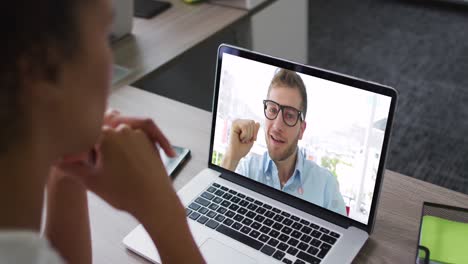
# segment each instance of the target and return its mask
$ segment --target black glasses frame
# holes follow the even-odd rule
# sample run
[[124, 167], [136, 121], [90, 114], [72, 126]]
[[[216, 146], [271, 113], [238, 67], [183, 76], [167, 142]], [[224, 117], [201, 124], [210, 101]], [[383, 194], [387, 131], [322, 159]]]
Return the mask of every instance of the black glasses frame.
[[[304, 119], [303, 112], [293, 107], [289, 106], [282, 105], [274, 101], [270, 100], [263, 100], [264, 110], [264, 114], [267, 119], [271, 120], [275, 120], [277, 117], [279, 113], [279, 110], [276, 114], [274, 118], [269, 118], [266, 112], [267, 108], [267, 103], [272, 103], [278, 106], [280, 110], [282, 113], [282, 117], [283, 121], [286, 125], [290, 127], [294, 127], [300, 119], [301, 121], [301, 123]], [[298, 112], [297, 116], [296, 121], [292, 125], [287, 123], [284, 116], [285, 114], [284, 109], [291, 109]]]

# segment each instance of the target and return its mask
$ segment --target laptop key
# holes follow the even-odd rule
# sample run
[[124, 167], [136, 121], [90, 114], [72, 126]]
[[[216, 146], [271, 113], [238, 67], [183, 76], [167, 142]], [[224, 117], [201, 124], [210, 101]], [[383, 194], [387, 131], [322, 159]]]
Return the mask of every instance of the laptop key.
[[267, 226], [272, 226], [274, 222], [274, 221], [271, 220], [271, 219], [267, 219], [262, 223]]
[[215, 193], [215, 195], [220, 196], [222, 196], [226, 193], [221, 190], [217, 190]]
[[199, 213], [204, 215], [205, 214], [210, 210], [204, 207], [201, 207], [198, 211]]
[[285, 257], [282, 261], [284, 262], [282, 263], [290, 264], [294, 263], [290, 260], [286, 258]]
[[248, 211], [246, 215], [248, 217], [253, 219], [256, 215], [257, 214], [251, 211]]
[[273, 209], [271, 208], [273, 207], [267, 204], [263, 204], [263, 207], [269, 210], [269, 209]]
[[341, 237], [340, 236], [340, 235], [334, 232], [332, 232], [331, 231], [330, 236], [337, 238]]
[[245, 225], [250, 226], [253, 222], [251, 219], [247, 218], [246, 218], [241, 222]]
[[286, 226], [281, 230], [281, 231], [286, 234], [289, 235], [292, 231], [292, 229]]
[[245, 234], [248, 234], [252, 229], [246, 226], [245, 226], [241, 228], [240, 231]]
[[214, 228], [218, 227], [219, 223], [212, 219], [210, 219], [205, 225], [213, 229], [216, 229]]
[[262, 223], [264, 221], [265, 217], [260, 215], [258, 215], [253, 219], [256, 221], [260, 223]]
[[264, 244], [250, 237], [230, 228], [225, 226], [226, 225], [220, 225], [216, 230], [221, 233], [234, 239], [251, 247], [257, 250], [261, 250], [259, 249], [262, 248], [263, 245]]
[[218, 187], [216, 188], [220, 187], [220, 185], [216, 183], [211, 184], [215, 187]]
[[269, 237], [267, 235], [263, 234], [262, 233], [258, 239], [263, 242], [267, 242], [269, 239]]
[[304, 251], [306, 251], [308, 248], [309, 247], [308, 244], [304, 243], [305, 242], [300, 242], [298, 246], [298, 248]]
[[242, 224], [238, 223], [234, 223], [232, 226], [233, 229], [238, 230], [242, 227]]
[[279, 243], [279, 241], [273, 238], [272, 238], [268, 241], [268, 245], [273, 246], [271, 247], [276, 247]]
[[301, 233], [302, 232], [306, 234], [311, 234], [309, 233], [313, 230], [309, 227], [305, 226], [301, 229]]
[[239, 205], [243, 207], [247, 207], [250, 203], [248, 201], [244, 200], [243, 200], [239, 202]]
[[207, 214], [208, 217], [210, 218], [214, 218], [217, 214], [213, 211], [209, 211]]
[[321, 260], [309, 254], [302, 251], [300, 251], [297, 256], [298, 258], [303, 260], [309, 263], [314, 264], [318, 264], [322, 261]]
[[297, 239], [292, 238], [291, 237], [287, 243], [290, 245], [295, 247], [299, 242]]
[[325, 257], [329, 250], [330, 249], [325, 249], [323, 247], [317, 255], [317, 257], [318, 257], [322, 259]]
[[208, 206], [210, 203], [209, 201], [203, 198], [199, 197], [196, 199], [195, 198], [195, 202], [199, 204], [204, 206]]
[[282, 259], [285, 255], [285, 253], [281, 251], [277, 250], [273, 255], [273, 258], [280, 260], [282, 260]]
[[307, 264], [305, 262], [300, 259], [295, 259], [297, 260], [293, 263], [296, 264]]
[[242, 200], [238, 197], [234, 197], [230, 200], [232, 203], [236, 203], [236, 204], [240, 202]]
[[221, 189], [224, 191], [228, 191], [229, 189], [227, 187], [223, 186], [221, 186]]
[[299, 221], [301, 219], [299, 217], [292, 215], [290, 218], [295, 221]]
[[320, 231], [314, 230], [311, 235], [316, 238], [319, 238], [320, 237], [322, 233], [318, 232]]
[[300, 239], [302, 241], [306, 243], [309, 243], [311, 241], [312, 237], [305, 234], [304, 233]]
[[191, 203], [188, 207], [191, 209], [196, 210], [198, 210], [201, 206], [195, 203]]
[[200, 224], [205, 224], [209, 219], [209, 218], [205, 216], [202, 216], [198, 218], [197, 222], [202, 223]]
[[266, 226], [262, 226], [260, 229], [260, 233], [261, 232], [265, 234], [268, 234], [271, 230], [272, 229]]
[[269, 234], [270, 236], [275, 238], [279, 236], [280, 233], [278, 231], [274, 230], [272, 230]]
[[286, 244], [282, 242], [277, 246], [277, 249], [284, 251], [285, 251], [287, 250], [289, 246]]
[[254, 203], [259, 206], [262, 206], [263, 204], [263, 203], [257, 200], [255, 200]]
[[225, 216], [218, 214], [214, 219], [219, 222], [220, 222], [224, 221], [225, 217]]
[[189, 216], [192, 212], [193, 211], [187, 208], [186, 209], [186, 216]]
[[245, 195], [240, 193], [238, 193], [237, 196], [241, 198], [245, 198]]
[[249, 211], [247, 209], [243, 208], [239, 208], [237, 212], [242, 215], [244, 215]]
[[283, 225], [279, 223], [275, 223], [272, 227], [274, 228], [272, 229], [275, 229], [279, 231], [280, 230], [283, 228]]
[[229, 190], [229, 193], [235, 195], [237, 194], [237, 192], [233, 190]]
[[281, 213], [281, 210], [278, 209], [273, 207], [273, 209], [272, 207], [273, 212], [277, 213]]
[[212, 200], [214, 197], [214, 195], [208, 192], [205, 192], [200, 196], [208, 200]]
[[286, 217], [290, 217], [291, 215], [290, 214], [286, 212], [283, 212], [280, 214]]
[[293, 222], [291, 219], [285, 219], [282, 223], [287, 226], [291, 226]]
[[207, 192], [212, 193], [214, 193], [216, 190], [216, 188], [212, 186], [210, 186], [207, 190]]
[[234, 222], [234, 221], [228, 218], [224, 220], [223, 223], [224, 224], [227, 226], [231, 226]]
[[303, 234], [298, 231], [294, 230], [291, 235], [293, 237], [299, 239], [301, 236]]
[[257, 238], [260, 234], [258, 231], [254, 230], [252, 231], [251, 231], [249, 235], [254, 238]]
[[232, 211], [230, 210], [225, 213], [226, 216], [231, 218], [235, 216], [236, 214]]
[[309, 221], [302, 219], [301, 218], [300, 223], [304, 225], [308, 225], [311, 223]]
[[321, 227], [320, 230], [321, 231], [326, 234], [328, 234], [330, 231], [327, 229], [323, 227]]
[[253, 211], [255, 211], [258, 207], [258, 206], [252, 203], [248, 205], [247, 208]]
[[223, 199], [219, 197], [215, 197], [212, 202], [217, 203], [215, 204], [220, 204], [223, 200]]
[[225, 207], [228, 207], [232, 204], [228, 201], [225, 200], [220, 204]]
[[287, 253], [293, 256], [294, 256], [298, 253], [298, 249], [292, 247], [289, 247], [288, 251], [287, 249]]
[[241, 222], [244, 218], [242, 215], [236, 214], [233, 219], [239, 222]]
[[323, 234], [320, 239], [322, 241], [327, 242], [327, 243], [332, 245], [335, 244], [336, 240], [336, 238], [334, 238], [328, 235], [324, 234]]
[[228, 200], [232, 198], [232, 194], [226, 193], [222, 196], [223, 198]]
[[278, 222], [282, 222], [284, 219], [284, 217], [280, 215], [277, 215], [272, 219]]
[[262, 225], [256, 222], [253, 222], [251, 226], [252, 228], [256, 230], [260, 229], [261, 226]]
[[267, 211], [264, 215], [265, 217], [272, 218], [276, 215], [275, 213], [271, 211]]
[[287, 235], [283, 234], [281, 234], [278, 238], [279, 240], [284, 242], [288, 241], [289, 237]]
[[250, 197], [245, 197], [246, 200], [250, 202], [254, 202], [254, 199]]
[[321, 227], [313, 223], [311, 223], [310, 226], [311, 227], [315, 229], [319, 229]]
[[297, 222], [293, 222], [295, 223], [292, 225], [292, 228], [299, 231], [303, 226], [303, 225]]
[[217, 210], [219, 206], [220, 205], [214, 204], [216, 203], [212, 203], [207, 207], [210, 208], [212, 210]]
[[263, 215], [266, 211], [266, 209], [262, 207], [258, 207], [256, 210], [257, 213], [261, 215]]
[[271, 256], [275, 251], [276, 250], [272, 247], [267, 245], [264, 245], [260, 251], [265, 254], [269, 256]]
[[308, 253], [314, 256], [315, 255], [316, 255], [319, 250], [318, 248], [312, 246], [307, 250], [307, 254]]
[[311, 243], [311, 245], [313, 245], [314, 247], [318, 247], [322, 244], [321, 243], [319, 240], [314, 238]]
[[227, 211], [227, 209], [223, 207], [219, 207], [217, 210], [217, 212], [221, 214], [225, 214]]

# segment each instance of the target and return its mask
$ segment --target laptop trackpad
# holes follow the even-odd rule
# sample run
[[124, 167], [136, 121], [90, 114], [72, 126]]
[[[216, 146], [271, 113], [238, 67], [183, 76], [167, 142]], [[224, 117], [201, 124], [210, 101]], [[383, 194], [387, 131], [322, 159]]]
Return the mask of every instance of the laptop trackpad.
[[217, 241], [213, 239], [209, 238], [203, 244], [200, 248], [201, 252], [207, 263], [213, 263], [234, 264], [243, 263], [247, 264], [251, 264], [258, 263], [254, 259], [236, 250]]

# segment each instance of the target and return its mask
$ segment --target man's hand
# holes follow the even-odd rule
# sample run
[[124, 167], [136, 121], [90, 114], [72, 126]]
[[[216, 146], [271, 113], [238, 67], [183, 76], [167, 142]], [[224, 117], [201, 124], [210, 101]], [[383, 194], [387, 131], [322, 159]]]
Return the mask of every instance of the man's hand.
[[229, 145], [224, 158], [223, 159], [221, 166], [227, 169], [231, 170], [235, 170], [239, 161], [248, 154], [257, 138], [258, 132], [260, 127], [259, 123], [252, 120], [238, 119], [233, 121], [230, 134]]

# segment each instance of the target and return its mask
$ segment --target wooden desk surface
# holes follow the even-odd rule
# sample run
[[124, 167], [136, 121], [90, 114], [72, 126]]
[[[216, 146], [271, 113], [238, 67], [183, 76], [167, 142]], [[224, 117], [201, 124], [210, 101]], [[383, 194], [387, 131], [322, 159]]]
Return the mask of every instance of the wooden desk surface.
[[[468, 196], [390, 171], [386, 171], [382, 191], [374, 232], [354, 262], [359, 263], [412, 263], [415, 255], [419, 221], [423, 201], [427, 201], [465, 207], [468, 205]], [[209, 139], [211, 128], [211, 113], [153, 94], [132, 87], [122, 87], [114, 91], [109, 100], [110, 107], [120, 110], [123, 114], [148, 116], [153, 118], [174, 144], [182, 145], [191, 149], [192, 157], [177, 176], [174, 182], [174, 187], [178, 190], [202, 169], [206, 167], [208, 158]], [[139, 223], [127, 214], [115, 210], [90, 193], [90, 210], [93, 244], [93, 263], [146, 263], [145, 260], [126, 250], [121, 241]]]
[[128, 68], [133, 71], [129, 76], [115, 85], [117, 87], [130, 84], [142, 77], [168, 66], [176, 58], [199, 43], [249, 14], [250, 11], [222, 6], [203, 3], [192, 5], [185, 4], [182, 0], [169, 0], [172, 4], [171, 8], [151, 19], [143, 19], [135, 18], [133, 28], [132, 35], [125, 37], [113, 44], [114, 55], [116, 64]]

